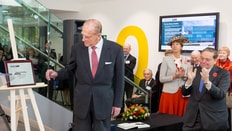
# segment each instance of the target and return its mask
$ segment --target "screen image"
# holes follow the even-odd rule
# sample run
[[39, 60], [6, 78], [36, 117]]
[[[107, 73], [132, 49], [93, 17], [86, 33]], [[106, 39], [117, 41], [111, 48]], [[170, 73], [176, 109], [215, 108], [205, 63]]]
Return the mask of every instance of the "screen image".
[[159, 51], [164, 51], [172, 48], [166, 43], [168, 43], [170, 39], [174, 36], [182, 35], [186, 38], [188, 38], [189, 42], [184, 44], [183, 48], [183, 52], [190, 52], [194, 50], [202, 50], [207, 47], [211, 47], [217, 49], [219, 18], [219, 14], [218, 12], [216, 13], [192, 14], [179, 15], [165, 16], [160, 16], [160, 23], [159, 28], [160, 26], [159, 39]]

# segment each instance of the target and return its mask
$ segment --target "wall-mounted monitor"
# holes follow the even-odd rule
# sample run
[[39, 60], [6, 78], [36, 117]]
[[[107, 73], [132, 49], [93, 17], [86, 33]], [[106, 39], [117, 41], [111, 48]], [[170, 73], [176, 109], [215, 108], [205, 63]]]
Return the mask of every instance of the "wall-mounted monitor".
[[159, 31], [159, 51], [164, 51], [171, 48], [167, 43], [168, 43], [171, 37], [179, 35], [182, 35], [186, 38], [188, 38], [189, 42], [184, 44], [183, 48], [183, 52], [190, 52], [194, 50], [200, 50], [200, 51], [207, 47], [211, 47], [217, 49], [218, 45], [218, 41], [219, 21], [219, 12], [213, 12], [215, 13], [210, 13], [190, 14], [176, 15], [160, 16]]

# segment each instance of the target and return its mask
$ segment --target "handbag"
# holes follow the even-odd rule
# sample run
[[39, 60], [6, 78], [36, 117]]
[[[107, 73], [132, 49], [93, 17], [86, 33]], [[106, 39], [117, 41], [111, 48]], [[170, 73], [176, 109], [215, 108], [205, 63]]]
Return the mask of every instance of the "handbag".
[[226, 96], [226, 104], [228, 108], [232, 108], [232, 93], [229, 91], [227, 91]]

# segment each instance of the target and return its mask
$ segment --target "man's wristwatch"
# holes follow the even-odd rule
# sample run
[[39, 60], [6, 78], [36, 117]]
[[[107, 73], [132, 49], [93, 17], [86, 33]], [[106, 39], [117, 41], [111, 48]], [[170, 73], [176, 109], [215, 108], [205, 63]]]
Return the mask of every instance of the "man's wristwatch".
[[210, 83], [209, 79], [208, 81], [204, 82], [205, 85]]

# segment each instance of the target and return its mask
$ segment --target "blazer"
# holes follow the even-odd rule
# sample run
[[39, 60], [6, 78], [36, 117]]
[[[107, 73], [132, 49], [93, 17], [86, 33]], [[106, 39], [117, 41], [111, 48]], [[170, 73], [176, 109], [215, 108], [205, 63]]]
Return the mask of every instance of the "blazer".
[[[178, 90], [180, 86], [181, 88], [184, 83], [185, 82], [183, 78], [178, 78], [174, 80], [173, 81], [173, 76], [176, 72], [177, 70], [176, 66], [174, 62], [174, 57], [172, 56], [165, 56], [163, 59], [160, 70], [160, 82], [163, 83], [163, 90], [161, 91], [168, 93], [176, 93]], [[190, 58], [186, 56], [181, 56], [182, 62], [181, 66], [186, 72], [186, 77], [187, 75], [187, 69], [190, 65]]]
[[134, 81], [134, 75], [133, 71], [135, 67], [136, 63], [136, 58], [130, 54], [129, 54], [126, 60], [125, 61], [125, 76], [129, 78], [130, 80]]
[[218, 130], [227, 129], [228, 121], [228, 115], [226, 103], [226, 93], [230, 85], [230, 76], [229, 72], [219, 67], [215, 66], [213, 66], [209, 74], [209, 79], [212, 83], [211, 89], [207, 90], [204, 85], [201, 94], [199, 91], [199, 85], [201, 77], [200, 75], [201, 67], [198, 67], [196, 76], [192, 83], [190, 87], [186, 89], [184, 84], [182, 88], [182, 92], [183, 96], [190, 95], [189, 101], [186, 108], [186, 111], [183, 117], [183, 121], [185, 125], [192, 127], [194, 124], [198, 114], [199, 113], [201, 120], [203, 129], [212, 130]]
[[123, 96], [124, 88], [124, 58], [123, 51], [122, 47], [118, 44], [109, 40], [103, 39], [103, 45], [100, 57], [96, 74], [94, 79], [92, 76], [89, 59], [88, 47], [85, 47], [83, 43], [78, 43], [73, 45], [71, 52], [70, 61], [66, 67], [62, 69], [58, 72], [58, 79], [68, 79], [70, 74], [74, 73], [75, 77], [75, 81], [74, 96], [73, 100], [74, 106], [73, 111], [75, 116], [82, 119], [86, 118], [90, 105], [91, 100], [94, 106], [95, 115], [96, 119], [102, 120], [111, 116], [112, 106], [119, 107], [119, 109], [122, 105]]
[[[156, 91], [156, 86], [155, 88], [156, 84], [156, 81], [152, 78], [149, 84], [147, 85], [152, 88], [150, 89], [152, 90], [147, 90], [145, 86], [146, 79], [145, 81], [145, 79], [141, 79], [139, 83], [139, 86], [143, 88], [145, 90], [149, 92], [151, 91], [151, 93], [157, 92]], [[144, 95], [144, 93], [139, 90], [136, 90], [135, 94], [140, 95]]]
[[146, 89], [145, 83], [146, 81], [145, 79], [141, 79], [139, 83], [139, 86], [145, 90], [148, 91], [148, 103], [145, 103], [145, 96], [144, 92], [143, 92], [138, 89], [136, 90], [135, 94], [140, 95], [141, 95], [140, 97], [136, 98], [130, 98], [126, 100], [126, 105], [129, 106], [133, 104], [144, 104], [150, 108], [151, 113], [153, 113], [157, 111], [158, 105], [157, 100], [158, 102], [157, 97], [157, 93], [156, 80], [152, 78], [150, 82], [149, 81], [148, 85], [151, 89], [150, 90]]

